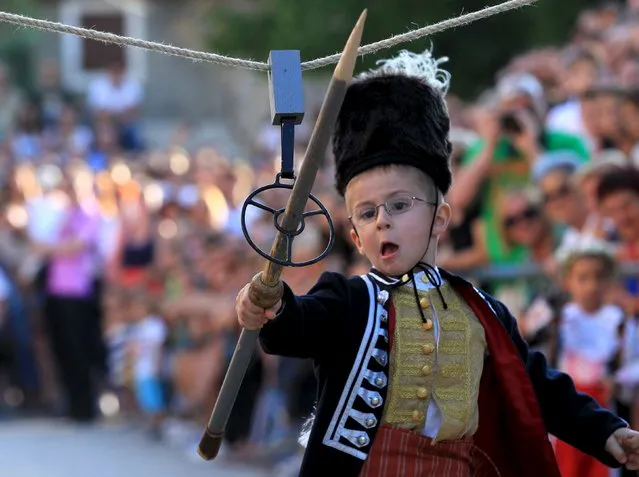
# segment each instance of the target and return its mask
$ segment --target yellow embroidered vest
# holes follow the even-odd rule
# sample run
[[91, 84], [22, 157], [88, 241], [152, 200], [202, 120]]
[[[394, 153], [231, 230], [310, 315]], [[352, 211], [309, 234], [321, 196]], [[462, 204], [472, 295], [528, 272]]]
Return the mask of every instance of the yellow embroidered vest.
[[478, 396], [486, 346], [484, 330], [465, 301], [445, 282], [440, 288], [448, 307], [445, 311], [436, 289], [418, 292], [420, 304], [428, 321], [423, 325], [417, 306], [412, 283], [395, 290], [391, 294], [395, 311], [395, 327], [391, 352], [389, 388], [383, 423], [421, 433], [424, 428], [428, 406], [437, 406], [430, 411], [441, 418], [434, 441], [449, 440], [473, 435], [478, 427]]

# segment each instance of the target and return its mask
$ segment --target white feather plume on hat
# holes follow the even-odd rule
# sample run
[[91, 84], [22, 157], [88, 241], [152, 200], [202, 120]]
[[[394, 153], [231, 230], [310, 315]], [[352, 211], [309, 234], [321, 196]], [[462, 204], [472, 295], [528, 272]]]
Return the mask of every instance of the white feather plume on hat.
[[440, 65], [448, 61], [449, 57], [433, 58], [432, 49], [419, 53], [415, 53], [405, 50], [400, 51], [396, 57], [388, 59], [383, 59], [376, 62], [380, 67], [360, 74], [358, 77], [364, 79], [370, 77], [386, 74], [404, 74], [408, 76], [420, 78], [430, 86], [445, 95], [449, 89], [451, 78], [450, 72], [440, 68]]

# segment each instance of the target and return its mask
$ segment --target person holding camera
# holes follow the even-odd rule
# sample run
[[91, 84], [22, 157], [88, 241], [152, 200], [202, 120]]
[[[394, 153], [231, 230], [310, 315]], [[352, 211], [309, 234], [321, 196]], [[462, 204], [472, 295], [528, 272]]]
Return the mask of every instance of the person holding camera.
[[[480, 201], [480, 212], [479, 218], [482, 222], [482, 236], [480, 242], [485, 248], [485, 262], [496, 264], [513, 263], [515, 250], [503, 239], [502, 222], [498, 212], [505, 193], [513, 188], [521, 188], [531, 185], [531, 167], [540, 155], [549, 151], [568, 150], [574, 152], [585, 164], [589, 159], [588, 150], [583, 140], [576, 136], [543, 128], [543, 120], [546, 110], [542, 87], [534, 77], [529, 75], [517, 75], [504, 78], [498, 86], [498, 98], [497, 105], [477, 111], [474, 118], [480, 139], [468, 150], [462, 161], [462, 165], [448, 198], [454, 209], [465, 211]], [[484, 263], [469, 264], [478, 267]], [[446, 264], [454, 270], [455, 264]]]

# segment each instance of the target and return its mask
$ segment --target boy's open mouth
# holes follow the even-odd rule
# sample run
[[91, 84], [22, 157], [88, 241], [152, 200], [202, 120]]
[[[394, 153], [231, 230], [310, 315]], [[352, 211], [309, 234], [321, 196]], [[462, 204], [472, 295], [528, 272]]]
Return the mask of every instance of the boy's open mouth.
[[381, 258], [388, 258], [392, 256], [398, 251], [399, 247], [397, 244], [390, 242], [383, 242], [380, 248], [380, 252]]

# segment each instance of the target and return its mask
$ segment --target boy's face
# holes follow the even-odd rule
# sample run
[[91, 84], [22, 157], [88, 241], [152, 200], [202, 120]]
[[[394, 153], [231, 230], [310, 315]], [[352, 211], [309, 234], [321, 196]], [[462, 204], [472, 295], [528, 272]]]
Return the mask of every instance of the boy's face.
[[[347, 209], [354, 228], [351, 232], [351, 237], [359, 252], [367, 257], [373, 266], [386, 275], [399, 276], [410, 270], [420, 261], [426, 261], [425, 257], [429, 243], [429, 233], [432, 222], [433, 246], [438, 238], [446, 229], [450, 218], [450, 207], [446, 203], [436, 206], [438, 194], [431, 180], [415, 168], [406, 166], [393, 166], [384, 168], [380, 167], [372, 169], [358, 175], [349, 182], [345, 195]], [[363, 211], [369, 211], [367, 223], [363, 224], [358, 219]], [[394, 215], [389, 215], [384, 206], [379, 206], [385, 203], [395, 208]], [[376, 207], [376, 214], [372, 210]]]
[[578, 304], [586, 311], [596, 311], [603, 303], [603, 298], [609, 284], [609, 274], [605, 264], [602, 259], [595, 257], [584, 257], [576, 260], [572, 265], [566, 277], [566, 288], [574, 301]]

